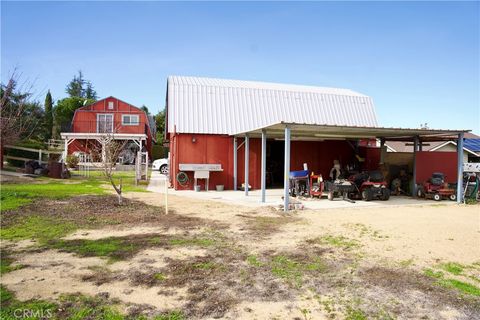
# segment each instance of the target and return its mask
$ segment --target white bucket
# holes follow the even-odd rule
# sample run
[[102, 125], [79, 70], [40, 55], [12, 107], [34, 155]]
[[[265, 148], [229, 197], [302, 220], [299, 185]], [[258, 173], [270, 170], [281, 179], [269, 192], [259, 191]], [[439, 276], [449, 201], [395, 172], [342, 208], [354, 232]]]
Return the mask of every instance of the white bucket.
[[224, 191], [224, 185], [216, 185], [216, 190], [219, 191]]

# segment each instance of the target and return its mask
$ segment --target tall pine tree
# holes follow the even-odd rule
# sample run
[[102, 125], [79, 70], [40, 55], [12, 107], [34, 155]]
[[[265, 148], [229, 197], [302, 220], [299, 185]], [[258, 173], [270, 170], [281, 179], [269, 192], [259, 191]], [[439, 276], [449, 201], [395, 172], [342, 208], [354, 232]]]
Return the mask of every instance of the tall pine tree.
[[53, 130], [53, 102], [52, 97], [50, 91], [48, 91], [45, 100], [45, 106], [44, 104], [45, 112], [45, 130], [46, 140], [51, 139]]
[[69, 83], [66, 88], [66, 93], [71, 97], [83, 97], [84, 93], [84, 88], [85, 82], [82, 71], [78, 71], [78, 76], [75, 75], [74, 77]]
[[78, 71], [78, 77], [76, 74], [74, 77], [68, 84], [66, 87], [66, 92], [70, 97], [74, 97], [83, 98], [91, 100], [97, 100], [97, 94], [94, 89], [93, 84], [89, 81], [84, 79], [82, 71]]

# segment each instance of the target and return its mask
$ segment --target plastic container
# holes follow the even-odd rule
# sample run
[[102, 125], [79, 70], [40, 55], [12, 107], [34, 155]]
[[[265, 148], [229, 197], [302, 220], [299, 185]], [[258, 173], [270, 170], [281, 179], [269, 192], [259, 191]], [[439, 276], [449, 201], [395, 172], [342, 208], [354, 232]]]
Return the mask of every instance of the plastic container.
[[216, 191], [224, 191], [224, 185], [216, 185]]
[[200, 192], [201, 190], [201, 186], [199, 185], [195, 186], [194, 188], [196, 192]]

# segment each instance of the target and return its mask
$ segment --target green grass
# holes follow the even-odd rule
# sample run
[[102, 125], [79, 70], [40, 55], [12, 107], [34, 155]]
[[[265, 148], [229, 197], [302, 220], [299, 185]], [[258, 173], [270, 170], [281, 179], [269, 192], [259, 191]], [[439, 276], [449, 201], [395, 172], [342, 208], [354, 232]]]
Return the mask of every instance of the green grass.
[[440, 279], [442, 279], [444, 275], [443, 272], [439, 271], [435, 271], [431, 269], [425, 269], [424, 272], [425, 275], [431, 278]]
[[167, 278], [165, 274], [161, 273], [156, 273], [155, 275], [154, 273], [154, 278], [159, 281], [163, 281]]
[[76, 225], [70, 222], [62, 221], [40, 216], [28, 216], [18, 223], [11, 226], [0, 228], [0, 238], [6, 240], [19, 241], [17, 240], [33, 239], [37, 240], [41, 243], [45, 243], [53, 239], [56, 239], [64, 236], [72, 232], [77, 229]]
[[453, 262], [449, 262], [441, 265], [440, 266], [442, 269], [452, 274], [456, 275], [460, 275], [463, 273], [464, 267], [463, 265]]
[[70, 180], [54, 180], [48, 179], [49, 182], [45, 183], [39, 183], [5, 184], [1, 185], [1, 211], [12, 210], [24, 205], [31, 203], [36, 198], [61, 199], [77, 195], [92, 194], [107, 194], [106, 189], [102, 187], [102, 181], [89, 180], [77, 182], [78, 181], [73, 182]]
[[459, 291], [463, 293], [475, 296], [480, 296], [480, 288], [477, 287], [468, 283], [463, 282], [455, 279], [443, 279], [438, 283], [441, 285], [450, 288], [454, 288]]
[[5, 286], [0, 285], [0, 301], [1, 305], [5, 305], [4, 304], [9, 302], [13, 297], [13, 294], [4, 287]]
[[207, 247], [212, 246], [216, 244], [216, 241], [212, 239], [204, 238], [194, 238], [190, 239], [186, 238], [187, 239], [172, 239], [168, 242], [172, 245], [183, 246], [196, 246]]
[[2, 275], [8, 272], [9, 272], [23, 268], [23, 266], [18, 264], [13, 266], [12, 267], [12, 263], [15, 261], [13, 259], [9, 257], [7, 253], [4, 251], [3, 251], [1, 256], [0, 263], [0, 275]]
[[319, 258], [309, 259], [306, 261], [296, 261], [295, 259], [287, 257], [283, 255], [277, 255], [272, 258], [270, 265], [272, 274], [287, 281], [288, 283], [296, 286], [301, 288], [303, 281], [303, 276], [305, 272], [322, 272], [326, 270], [326, 266]]
[[[135, 171], [117, 171], [119, 172], [114, 172], [113, 177], [114, 181], [119, 184], [121, 179], [122, 185], [122, 192], [150, 192], [145, 189], [148, 185], [148, 181], [140, 181], [137, 186], [135, 183]], [[72, 178], [76, 180], [87, 181], [100, 181], [110, 186], [110, 182], [105, 178], [103, 171], [92, 171], [89, 173], [89, 177], [76, 176]], [[149, 171], [149, 176], [150, 178], [151, 171]]]
[[147, 190], [145, 185], [137, 185], [139, 186], [124, 184], [122, 187], [122, 193], [125, 192], [151, 192]]
[[184, 320], [185, 318], [181, 311], [175, 310], [163, 313], [153, 317], [148, 317], [141, 315], [135, 317], [129, 316], [128, 317], [119, 312], [117, 306], [102, 298], [86, 296], [78, 294], [61, 296], [57, 302], [52, 302], [40, 300], [18, 301], [11, 292], [4, 287], [0, 285], [0, 294], [1, 302], [0, 319], [5, 320], [16, 320], [20, 319], [39, 320], [49, 319], [56, 320], [82, 320], [86, 319], [99, 320], [145, 320], [149, 319], [156, 320]]
[[172, 311], [159, 315], [156, 316], [152, 319], [157, 320], [184, 320], [185, 318], [182, 312], [180, 311]]
[[[452, 288], [457, 290], [465, 294], [476, 296], [480, 296], [480, 288], [468, 283], [460, 281], [456, 279], [446, 278], [444, 277], [444, 273], [440, 271], [436, 272], [431, 269], [425, 269], [424, 274], [432, 278], [436, 279], [436, 284], [440, 285], [447, 288]], [[448, 269], [447, 271], [456, 275], [460, 275], [458, 267], [457, 269], [449, 265]], [[450, 272], [452, 270], [457, 273]], [[442, 267], [446, 266], [444, 264]]]
[[326, 236], [319, 237], [309, 241], [310, 242], [316, 243], [333, 246], [334, 247], [338, 247], [342, 248], [349, 249], [355, 248], [360, 246], [359, 242], [357, 240], [351, 239], [348, 238], [343, 236], [339, 236], [325, 235]]
[[13, 294], [3, 286], [0, 286], [0, 298], [1, 304], [0, 315], [0, 319], [5, 320], [25, 319], [34, 320], [39, 320], [53, 317], [58, 308], [56, 304], [41, 300], [33, 300], [22, 302], [16, 300]]
[[[77, 176], [73, 175], [71, 179], [64, 180], [45, 178], [38, 178], [35, 182], [19, 183], [7, 183], [2, 185], [0, 198], [1, 202], [0, 210], [3, 211], [16, 209], [22, 206], [31, 203], [35, 198], [61, 199], [81, 195], [101, 195], [109, 193], [109, 190], [113, 190], [101, 171], [91, 171], [89, 177]], [[114, 173], [114, 179], [117, 183], [122, 178], [123, 192], [148, 192], [145, 187], [149, 184], [143, 181], [136, 185], [134, 179], [135, 171], [123, 171]]]
[[295, 281], [296, 283], [301, 282], [302, 273], [301, 272], [299, 263], [295, 261], [284, 256], [280, 255], [281, 256], [276, 256], [272, 259], [272, 263], [271, 270], [273, 274], [280, 278], [291, 280]]
[[367, 320], [368, 318], [365, 312], [359, 309], [355, 308], [348, 306], [346, 312], [345, 320]]
[[68, 318], [70, 320], [98, 319], [107, 320], [122, 320], [126, 318], [120, 313], [112, 308], [106, 306], [94, 307], [87, 306], [73, 311]]
[[135, 252], [141, 249], [141, 243], [128, 242], [126, 239], [110, 237], [96, 240], [80, 239], [82, 240], [65, 240], [53, 241], [48, 244], [49, 247], [69, 252], [75, 253], [81, 256], [87, 256], [106, 257], [113, 261], [118, 261], [130, 256]]
[[260, 267], [264, 266], [264, 263], [261, 262], [256, 255], [249, 255], [246, 260], [249, 265], [256, 267]]
[[196, 269], [208, 270], [215, 269], [219, 267], [216, 263], [212, 262], [200, 262], [202, 263], [197, 263], [192, 266]]

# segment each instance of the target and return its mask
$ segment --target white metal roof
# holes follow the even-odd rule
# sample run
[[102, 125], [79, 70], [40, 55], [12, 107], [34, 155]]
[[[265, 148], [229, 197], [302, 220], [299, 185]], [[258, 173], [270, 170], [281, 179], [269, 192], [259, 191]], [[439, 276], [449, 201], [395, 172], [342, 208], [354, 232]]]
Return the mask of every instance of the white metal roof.
[[245, 132], [280, 122], [325, 125], [360, 126], [374, 127], [378, 125], [372, 99], [365, 95], [346, 89], [247, 81], [192, 77], [176, 76], [169, 76], [167, 88], [168, 132], [218, 134], [233, 134], [241, 132]]

